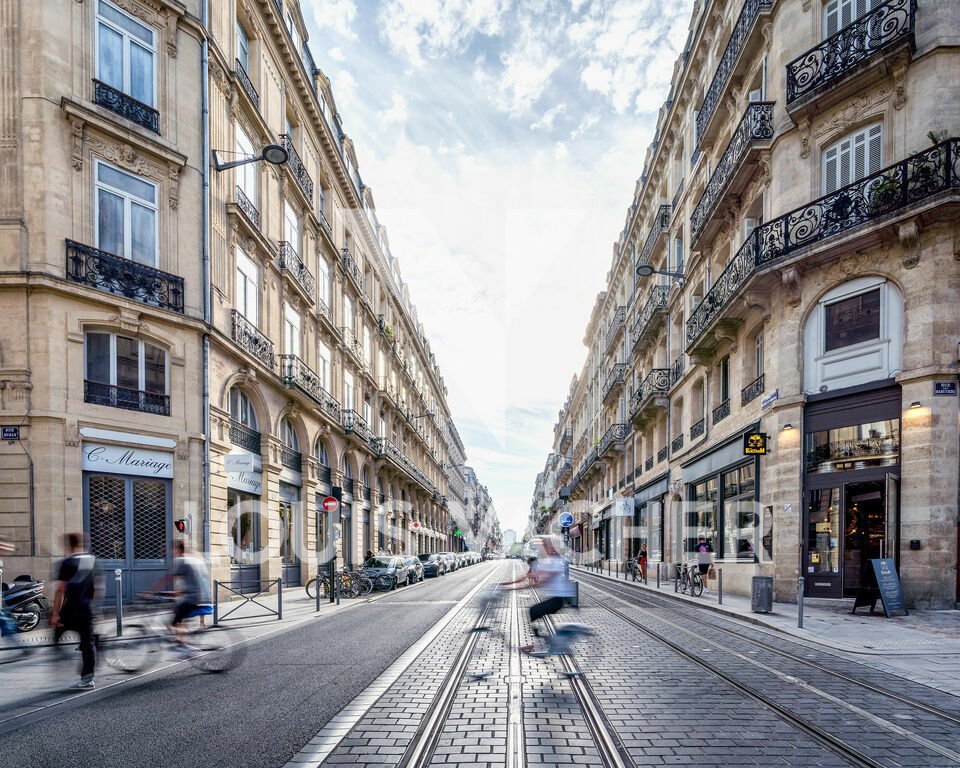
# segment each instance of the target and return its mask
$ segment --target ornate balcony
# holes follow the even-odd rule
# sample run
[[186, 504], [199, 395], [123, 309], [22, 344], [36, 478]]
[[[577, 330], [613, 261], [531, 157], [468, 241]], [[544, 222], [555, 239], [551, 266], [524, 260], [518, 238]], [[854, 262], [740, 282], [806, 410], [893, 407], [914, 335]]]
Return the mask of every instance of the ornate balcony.
[[355, 410], [344, 410], [342, 416], [342, 422], [344, 430], [347, 434], [354, 434], [364, 442], [369, 443], [374, 437], [366, 421]]
[[255, 229], [260, 229], [260, 213], [252, 201], [251, 202], [239, 185], [235, 187], [236, 199], [236, 204], [239, 209]]
[[281, 465], [296, 472], [302, 472], [302, 457], [301, 453], [286, 446], [281, 446], [279, 452]]
[[254, 106], [259, 110], [260, 102], [260, 97], [249, 76], [238, 58], [235, 63], [235, 73], [242, 90], [247, 96]]
[[690, 427], [690, 438], [691, 442], [700, 437], [705, 433], [705, 419], [701, 419]]
[[361, 343], [354, 332], [352, 328], [341, 327], [342, 343], [345, 349], [352, 354], [358, 363], [363, 364], [363, 348]]
[[916, 0], [887, 0], [788, 64], [786, 68], [787, 88], [787, 109], [792, 112], [812, 102], [818, 95], [851, 78], [893, 51], [906, 47], [913, 48], [916, 7]]
[[740, 62], [750, 60], [749, 52], [755, 43], [754, 32], [757, 26], [756, 21], [760, 13], [769, 13], [775, 4], [775, 0], [746, 0], [732, 31], [731, 35], [710, 85], [698, 110], [696, 122], [696, 143], [699, 148], [710, 131], [711, 123], [725, 90]]
[[671, 207], [670, 205], [661, 205], [658, 210], [655, 216], [649, 233], [638, 257], [635, 267], [649, 263], [660, 237], [669, 231]]
[[288, 157], [285, 164], [305, 197], [312, 205], [313, 199], [314, 184], [293, 144], [292, 138], [287, 134], [279, 134], [280, 145], [287, 151]]
[[261, 436], [259, 432], [236, 421], [231, 419], [229, 425], [229, 436], [230, 442], [234, 445], [245, 449], [255, 454], [261, 454]]
[[302, 359], [295, 355], [280, 355], [280, 361], [281, 375], [288, 387], [297, 389], [301, 391], [318, 404], [321, 410], [337, 422], [341, 423], [341, 405], [323, 387], [319, 377]]
[[395, 465], [430, 493], [437, 489], [426, 475], [389, 439], [381, 437], [372, 439], [372, 446], [379, 456], [389, 459]]
[[657, 454], [657, 463], [662, 463], [667, 459], [668, 453], [668, 448], [665, 446], [659, 450]]
[[321, 227], [333, 245], [333, 229], [323, 210], [319, 210], [317, 211]]
[[232, 309], [232, 338], [243, 350], [252, 356], [258, 361], [271, 370], [274, 368], [274, 343], [265, 335], [239, 311]]
[[712, 414], [712, 423], [715, 425], [730, 415], [731, 410], [730, 399], [726, 398], [720, 405], [713, 409]]
[[683, 376], [685, 369], [685, 356], [682, 352], [675, 360], [670, 369], [670, 387], [675, 386]]
[[651, 455], [650, 457], [646, 458], [644, 465], [644, 471], [648, 471], [652, 469], [654, 465], [654, 459]]
[[608, 374], [605, 381], [603, 389], [603, 403], [607, 404], [612, 398], [616, 394], [622, 389], [628, 367], [626, 363], [616, 363]]
[[94, 79], [94, 102], [154, 133], [159, 134], [159, 112], [154, 108], [99, 80]]
[[646, 420], [655, 405], [656, 399], [667, 395], [670, 383], [670, 369], [653, 369], [646, 376], [638, 389], [631, 398], [630, 407], [631, 420], [638, 423]]
[[691, 233], [693, 247], [704, 234], [711, 235], [705, 230], [712, 221], [719, 202], [727, 193], [734, 194], [741, 188], [736, 182], [745, 175], [740, 173], [741, 169], [746, 166], [753, 150], [762, 144], [766, 146], [774, 134], [773, 119], [773, 102], [754, 102], [749, 105], [744, 115], [734, 132], [691, 217]]
[[183, 278], [131, 260], [70, 240], [66, 240], [66, 277], [71, 281], [148, 305], [180, 313], [184, 313], [184, 282]]
[[681, 433], [672, 440], [670, 448], [671, 452], [675, 453], [681, 450], [684, 444], [684, 435]]
[[350, 252], [348, 248], [343, 248], [341, 252], [341, 260], [343, 268], [355, 285], [359, 293], [363, 294], [363, 277], [356, 262]]
[[761, 375], [741, 390], [741, 406], [745, 406], [763, 393], [764, 389], [764, 382], [765, 378], [763, 374]]
[[662, 320], [665, 316], [670, 290], [669, 286], [662, 285], [653, 286], [647, 299], [637, 318], [633, 332], [633, 354], [639, 354], [646, 344], [653, 336], [659, 327]]
[[601, 439], [597, 451], [597, 455], [601, 458], [612, 450], [623, 450], [625, 440], [630, 430], [629, 425], [624, 423], [617, 423], [609, 427]]
[[613, 345], [618, 339], [625, 324], [626, 310], [625, 306], [618, 306], [614, 312], [611, 322], [606, 335], [606, 352], [608, 353]]
[[281, 241], [278, 262], [281, 269], [292, 278], [293, 283], [297, 286], [311, 303], [314, 301], [315, 279], [290, 243], [286, 241]]
[[154, 393], [86, 380], [84, 380], [84, 402], [92, 404], [106, 406], [156, 415], [170, 416], [170, 399], [168, 395]]
[[558, 449], [562, 454], [567, 446], [568, 448], [572, 442], [572, 438], [573, 432], [572, 427], [568, 427], [561, 431]]
[[678, 211], [678, 204], [685, 188], [685, 177], [679, 183], [671, 202], [671, 210], [675, 216]]
[[557, 479], [560, 484], [566, 484], [570, 479], [572, 475], [572, 464], [568, 461], [564, 461], [561, 466], [558, 472]]

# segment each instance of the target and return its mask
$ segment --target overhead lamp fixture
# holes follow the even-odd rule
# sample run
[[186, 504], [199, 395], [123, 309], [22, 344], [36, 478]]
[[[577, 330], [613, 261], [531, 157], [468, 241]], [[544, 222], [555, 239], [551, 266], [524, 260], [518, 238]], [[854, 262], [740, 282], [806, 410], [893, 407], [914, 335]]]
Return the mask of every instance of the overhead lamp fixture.
[[[257, 162], [262, 160], [275, 165], [281, 165], [287, 162], [288, 156], [288, 152], [283, 146], [276, 144], [269, 144], [264, 146], [260, 154], [256, 155], [245, 155], [240, 159], [236, 160], [224, 161], [220, 158], [221, 150], [213, 150], [214, 169], [218, 171], [222, 171], [249, 163]], [[227, 154], [240, 154], [228, 152]]]
[[783, 426], [783, 431], [790, 431], [793, 429], [793, 425], [790, 423], [788, 423]]
[[917, 409], [921, 407], [921, 403], [918, 401], [913, 401], [910, 406], [910, 409]]
[[636, 269], [636, 273], [638, 277], [648, 277], [655, 274], [666, 276], [678, 281], [682, 284], [684, 281], [684, 277], [682, 273], [673, 271], [656, 269], [648, 264], [641, 264]]
[[408, 417], [410, 421], [422, 418], [427, 417], [433, 418], [435, 414], [431, 411], [427, 410], [425, 413], [417, 415], [412, 415]]

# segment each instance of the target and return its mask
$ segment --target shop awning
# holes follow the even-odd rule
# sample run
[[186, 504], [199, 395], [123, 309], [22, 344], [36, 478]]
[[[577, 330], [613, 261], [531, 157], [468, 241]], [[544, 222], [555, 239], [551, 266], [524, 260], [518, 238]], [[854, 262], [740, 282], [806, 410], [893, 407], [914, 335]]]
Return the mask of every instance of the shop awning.
[[569, 528], [568, 533], [568, 538], [576, 538], [582, 536], [580, 524], [575, 524]]

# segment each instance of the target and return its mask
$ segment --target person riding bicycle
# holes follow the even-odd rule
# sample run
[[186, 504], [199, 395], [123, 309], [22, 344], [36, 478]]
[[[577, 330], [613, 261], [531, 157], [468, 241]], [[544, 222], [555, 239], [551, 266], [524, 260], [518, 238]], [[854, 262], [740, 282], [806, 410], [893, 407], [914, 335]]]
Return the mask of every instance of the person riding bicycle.
[[174, 609], [172, 628], [179, 642], [185, 646], [183, 639], [184, 633], [183, 620], [197, 614], [197, 611], [210, 605], [210, 579], [206, 564], [200, 556], [190, 551], [184, 541], [176, 540], [173, 545], [175, 560], [173, 575], [177, 581], [178, 594]]
[[[539, 545], [541, 556], [536, 559], [536, 565], [530, 569], [534, 576], [534, 581], [527, 574], [528, 585], [514, 588], [519, 589], [535, 588], [542, 593], [544, 599], [530, 607], [529, 612], [532, 630], [536, 637], [543, 637], [538, 627], [533, 623], [548, 615], [555, 614], [563, 608], [565, 599], [574, 596], [574, 588], [569, 578], [568, 563], [561, 557], [553, 540], [547, 537], [540, 540]], [[533, 646], [524, 646], [519, 650], [528, 653], [533, 652]]]
[[60, 563], [57, 573], [54, 600], [48, 624], [54, 629], [54, 644], [58, 643], [66, 631], [76, 631], [80, 636], [79, 648], [82, 660], [80, 680], [70, 688], [85, 690], [96, 688], [94, 678], [96, 663], [95, 641], [93, 626], [93, 606], [97, 588], [97, 563], [93, 555], [84, 551], [84, 538], [82, 533], [70, 533], [65, 536], [67, 555]]

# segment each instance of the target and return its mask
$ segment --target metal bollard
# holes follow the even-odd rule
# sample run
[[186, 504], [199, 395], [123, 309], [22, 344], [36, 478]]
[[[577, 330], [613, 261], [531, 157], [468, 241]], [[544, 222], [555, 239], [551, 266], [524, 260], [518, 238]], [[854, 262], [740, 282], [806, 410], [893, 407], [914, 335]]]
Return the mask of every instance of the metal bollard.
[[717, 567], [718, 591], [718, 605], [722, 604], [723, 600], [723, 589], [722, 568]]
[[278, 578], [277, 580], [278, 594], [278, 620], [282, 620], [282, 579]]
[[658, 563], [657, 566], [657, 582], [656, 587], [658, 591], [660, 589], [661, 575], [661, 569], [662, 563]]
[[611, 562], [608, 558], [607, 563], [607, 574], [609, 578], [611, 571]]
[[114, 570], [115, 576], [116, 589], [115, 596], [116, 626], [116, 633], [118, 637], [122, 637], [123, 626], [122, 623], [122, 570], [118, 568]]
[[315, 590], [315, 610], [318, 611], [320, 610], [320, 596], [321, 574], [321, 566], [318, 560], [317, 565], [316, 575]]
[[213, 606], [214, 610], [213, 617], [213, 625], [218, 627], [219, 611], [219, 580], [214, 580], [213, 585], [214, 589], [213, 594]]
[[797, 595], [798, 599], [798, 628], [803, 628], [803, 616], [804, 610], [803, 601], [805, 580], [803, 576], [798, 577]]
[[327, 565], [328, 577], [328, 603], [333, 604], [336, 599], [333, 588], [335, 575], [335, 558], [329, 561]]

